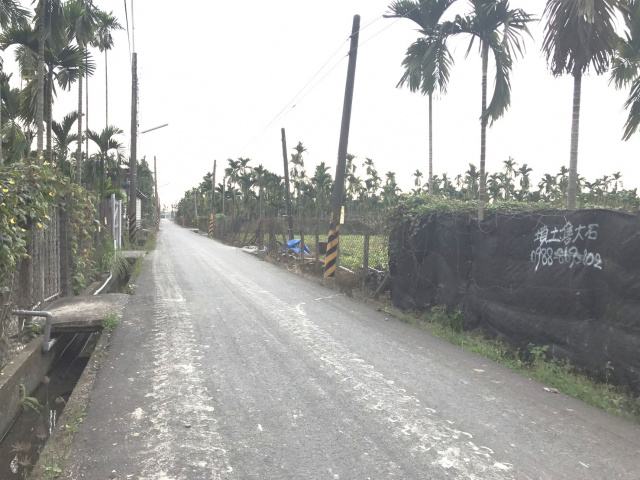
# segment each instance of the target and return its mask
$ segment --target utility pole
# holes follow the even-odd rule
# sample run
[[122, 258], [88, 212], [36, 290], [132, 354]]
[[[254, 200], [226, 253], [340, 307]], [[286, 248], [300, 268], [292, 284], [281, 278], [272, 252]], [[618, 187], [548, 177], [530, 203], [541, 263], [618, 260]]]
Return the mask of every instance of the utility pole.
[[222, 214], [225, 215], [225, 207], [226, 187], [226, 176], [223, 177], [222, 192]]
[[346, 161], [354, 86], [360, 24], [360, 15], [355, 15], [353, 20], [348, 67], [339, 144], [338, 157], [335, 177], [334, 188], [332, 193], [330, 225], [325, 264], [324, 278], [335, 278], [338, 256], [339, 234], [341, 210], [344, 188]]
[[134, 51], [132, 54], [132, 93], [131, 116], [131, 138], [130, 161], [130, 177], [129, 200], [129, 235], [130, 243], [134, 244], [136, 235], [137, 225], [136, 221], [137, 179], [137, 101], [138, 94], [137, 87], [137, 55]]
[[289, 240], [292, 240], [294, 238], [293, 231], [293, 220], [291, 208], [290, 187], [289, 179], [288, 162], [286, 142], [285, 128], [281, 128], [282, 142], [283, 155], [284, 167], [285, 191], [286, 205], [286, 211], [288, 222], [288, 228]]
[[215, 159], [214, 162], [212, 180], [212, 190], [211, 205], [212, 203], [211, 209], [211, 213], [215, 215], [215, 206], [214, 208], [215, 200], [215, 182], [217, 161]]
[[156, 210], [156, 228], [159, 232], [160, 216], [160, 203], [158, 195], [158, 187], [157, 168], [156, 157], [154, 154], [154, 172], [155, 188]]
[[209, 238], [213, 238], [214, 234], [214, 230], [215, 198], [215, 186], [216, 164], [216, 159], [214, 162], [211, 185], [212, 183], [211, 206], [211, 210], [209, 226]]

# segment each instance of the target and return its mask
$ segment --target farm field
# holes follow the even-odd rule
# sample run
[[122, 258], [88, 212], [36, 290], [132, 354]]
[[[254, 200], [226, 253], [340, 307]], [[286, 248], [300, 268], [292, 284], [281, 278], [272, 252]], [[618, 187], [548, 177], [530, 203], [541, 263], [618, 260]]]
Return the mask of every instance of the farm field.
[[[339, 242], [340, 256], [339, 265], [354, 271], [362, 267], [364, 254], [364, 235], [340, 235]], [[388, 270], [388, 237], [384, 235], [371, 235], [369, 249], [369, 266], [373, 267], [380, 265]], [[315, 240], [311, 239], [305, 238], [305, 242], [309, 248], [313, 251], [315, 250]], [[320, 235], [320, 242], [326, 242], [328, 237], [327, 235]]]

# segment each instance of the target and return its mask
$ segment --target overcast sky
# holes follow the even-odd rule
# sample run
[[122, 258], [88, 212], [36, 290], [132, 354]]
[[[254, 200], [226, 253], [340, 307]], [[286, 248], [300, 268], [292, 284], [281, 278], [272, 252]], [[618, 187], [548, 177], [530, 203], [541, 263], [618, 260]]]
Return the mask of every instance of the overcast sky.
[[[116, 33], [116, 48], [109, 53], [109, 122], [126, 131], [121, 141], [129, 147], [131, 95], [130, 39], [138, 55], [140, 100], [139, 119], [141, 131], [166, 123], [167, 127], [139, 136], [138, 153], [151, 161], [157, 156], [161, 203], [169, 205], [180, 199], [185, 191], [200, 183], [217, 158], [219, 184], [228, 158], [247, 157], [282, 176], [281, 128], [285, 127], [289, 151], [301, 140], [308, 150], [304, 162], [309, 176], [322, 160], [335, 171], [347, 65], [348, 41], [355, 13], [361, 16], [361, 30], [351, 128], [348, 152], [356, 155], [357, 173], [366, 178], [362, 162], [368, 157], [373, 159], [381, 177], [393, 170], [403, 191], [413, 188], [413, 171], [428, 172], [428, 101], [422, 95], [394, 88], [403, 72], [401, 63], [407, 48], [419, 35], [412, 21], [380, 18], [388, 9], [389, 0], [326, 0], [318, 3], [303, 0], [183, 1], [137, 1], [127, 0], [130, 31]], [[557, 173], [562, 165], [568, 166], [573, 88], [572, 77], [552, 78], [540, 50], [543, 24], [531, 24], [533, 38], [526, 39], [526, 56], [515, 63], [512, 78], [512, 105], [505, 115], [487, 131], [487, 171], [501, 170], [508, 156], [535, 169], [531, 175], [535, 185], [544, 173]], [[455, 61], [447, 94], [434, 101], [434, 173], [453, 176], [466, 172], [470, 163], [479, 164], [481, 75], [479, 53], [475, 47], [465, 59], [469, 38], [460, 38], [451, 44]], [[639, 136], [627, 142], [621, 141], [626, 93], [608, 86], [608, 75], [583, 78], [578, 172], [589, 180], [620, 170], [625, 187], [639, 187]], [[89, 81], [89, 127], [96, 131], [104, 128], [104, 56], [95, 51], [98, 68]], [[54, 107], [54, 119], [77, 108], [77, 86], [69, 93], [61, 93]], [[126, 25], [124, 0], [94, 0], [101, 9], [111, 11]], [[541, 18], [544, 1], [513, 0], [511, 4]], [[460, 1], [460, 9], [467, 9], [466, 1]], [[136, 30], [130, 29], [133, 16]]]

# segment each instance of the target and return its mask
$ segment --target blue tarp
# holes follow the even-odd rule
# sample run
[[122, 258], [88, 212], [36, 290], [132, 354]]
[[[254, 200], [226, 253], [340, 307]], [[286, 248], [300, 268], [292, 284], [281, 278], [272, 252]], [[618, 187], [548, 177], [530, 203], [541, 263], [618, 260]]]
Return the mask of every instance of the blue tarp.
[[[286, 245], [286, 250], [284, 246], [281, 250], [281, 252], [284, 252], [288, 250], [292, 250], [296, 253], [300, 253], [300, 250], [299, 245], [301, 240], [299, 239], [293, 239], [288, 241]], [[304, 251], [306, 254], [310, 254], [311, 252], [307, 245], [305, 243], [304, 247]]]

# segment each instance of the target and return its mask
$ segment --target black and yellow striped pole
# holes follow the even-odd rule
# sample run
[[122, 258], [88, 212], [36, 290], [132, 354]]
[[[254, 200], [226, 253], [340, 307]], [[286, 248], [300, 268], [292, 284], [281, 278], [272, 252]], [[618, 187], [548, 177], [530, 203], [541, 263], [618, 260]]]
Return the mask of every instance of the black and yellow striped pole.
[[208, 237], [213, 238], [214, 218], [213, 212], [211, 215], [210, 213], [209, 231]]
[[338, 261], [339, 245], [339, 233], [345, 177], [346, 160], [354, 86], [360, 24], [360, 15], [355, 15], [353, 20], [345, 94], [338, 153], [338, 159], [331, 205], [332, 209], [325, 264], [324, 279], [330, 283], [335, 278]]
[[327, 245], [324, 276], [326, 278], [334, 278], [337, 266], [337, 261], [339, 237], [339, 223], [335, 224], [333, 220], [333, 214], [332, 212], [331, 217], [330, 227]]
[[136, 213], [135, 211], [130, 214], [129, 219], [129, 240], [132, 245], [136, 242], [135, 241], [137, 230]]

